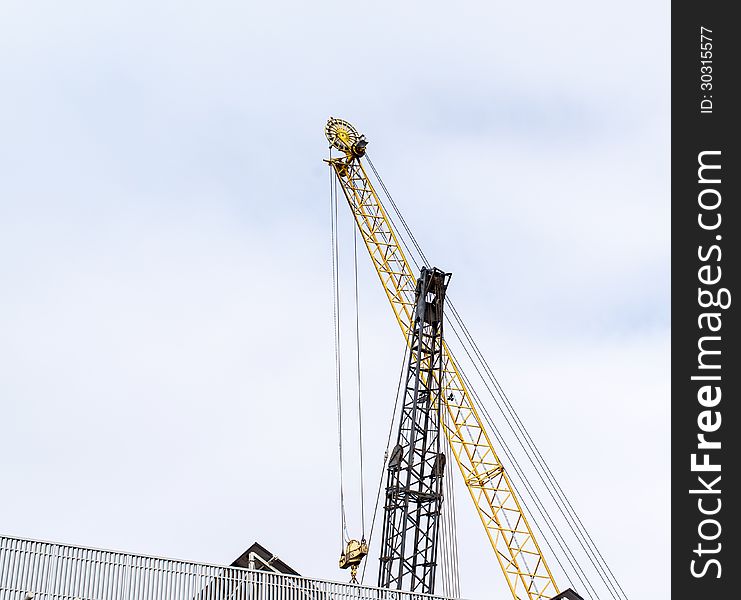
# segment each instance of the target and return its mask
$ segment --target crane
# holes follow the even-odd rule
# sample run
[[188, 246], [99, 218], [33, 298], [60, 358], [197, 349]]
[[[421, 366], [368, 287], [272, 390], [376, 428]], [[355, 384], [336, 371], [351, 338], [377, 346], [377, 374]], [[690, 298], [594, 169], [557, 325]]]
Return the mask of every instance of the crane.
[[442, 337], [444, 299], [450, 275], [438, 269], [423, 267], [415, 289], [415, 308], [409, 350], [404, 398], [398, 430], [397, 442], [392, 451], [388, 462], [386, 495], [380, 557], [379, 586], [432, 594], [434, 590], [440, 517], [443, 498], [442, 482], [445, 470], [446, 455], [441, 451], [440, 426], [442, 367], [443, 362]]
[[[430, 372], [429, 385], [440, 392], [433, 395], [441, 404], [433, 409], [441, 413], [440, 424], [514, 600], [547, 600], [561, 598], [579, 599], [579, 595], [569, 589], [561, 593], [535, 537], [508, 475], [484, 426], [459, 368], [440, 333], [439, 363]], [[419, 336], [420, 325], [415, 318], [419, 286], [430, 275], [423, 270], [418, 284], [390, 220], [366, 172], [363, 160], [368, 142], [349, 122], [331, 117], [324, 128], [331, 148], [338, 150], [340, 155], [327, 160], [342, 190], [405, 340], [410, 347]], [[393, 543], [401, 543], [400, 534], [392, 529], [405, 526], [394, 513], [401, 499], [391, 497], [392, 510], [386, 507], [384, 545], [382, 549], [379, 585], [389, 587], [394, 584], [399, 587], [403, 578], [398, 566], [409, 559]], [[434, 555], [434, 543], [424, 545], [419, 563]], [[430, 573], [423, 570], [411, 581], [429, 582]], [[433, 452], [426, 457], [428, 469], [435, 473]], [[389, 470], [389, 487], [393, 488], [392, 474]], [[397, 566], [396, 576], [387, 565]], [[434, 531], [434, 524], [427, 523], [427, 530]], [[447, 276], [442, 278], [447, 286]]]

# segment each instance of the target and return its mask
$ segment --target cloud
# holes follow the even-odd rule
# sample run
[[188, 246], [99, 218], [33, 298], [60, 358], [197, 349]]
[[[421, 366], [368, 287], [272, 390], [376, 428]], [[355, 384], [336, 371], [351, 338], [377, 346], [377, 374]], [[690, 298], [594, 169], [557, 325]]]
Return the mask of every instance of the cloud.
[[[666, 598], [668, 564], [657, 570], [655, 557], [668, 555], [666, 506], [668, 429], [668, 4], [474, 5], [463, 11], [438, 3], [395, 5], [300, 4], [34, 3], [5, 2], [0, 9], [0, 72], [5, 83], [0, 105], [0, 280], [0, 396], [5, 434], [0, 441], [0, 466], [8, 493], [0, 501], [0, 530], [14, 534], [221, 563], [230, 561], [256, 538], [306, 575], [337, 579], [339, 513], [329, 250], [327, 149], [321, 130], [329, 114], [350, 119], [368, 136], [372, 157], [429, 257], [454, 273], [450, 293], [626, 589]], [[360, 256], [367, 497], [375, 493], [403, 344], [370, 265]], [[475, 515], [459, 489], [463, 595], [482, 598], [501, 582]], [[640, 549], [615, 514], [639, 502], [652, 511]], [[347, 476], [351, 527], [359, 528], [359, 473], [350, 466]], [[349, 215], [342, 213], [343, 287], [351, 289]], [[358, 461], [352, 408], [345, 411], [347, 465]], [[615, 486], [646, 491], [640, 499], [614, 493]], [[347, 372], [346, 402], [352, 407], [352, 372]]]

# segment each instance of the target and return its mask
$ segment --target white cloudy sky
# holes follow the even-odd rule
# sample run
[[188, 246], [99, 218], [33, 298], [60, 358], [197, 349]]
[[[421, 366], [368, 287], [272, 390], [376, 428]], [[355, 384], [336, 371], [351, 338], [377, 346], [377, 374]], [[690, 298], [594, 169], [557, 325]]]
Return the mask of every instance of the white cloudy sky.
[[[455, 274], [449, 292], [630, 598], [668, 598], [669, 243], [669, 2], [594, 3], [585, 0], [463, 3], [139, 2], [56, 2], [3, 0], [0, 12], [0, 533], [221, 563], [229, 562], [256, 539], [307, 576], [345, 579], [335, 566], [339, 549], [328, 200], [324, 123], [329, 114], [349, 119], [367, 134], [375, 163], [433, 262]], [[360, 259], [368, 495], [374, 494], [403, 344], [368, 261]], [[506, 597], [501, 576], [466, 497], [458, 496], [462, 593], [471, 599]], [[359, 529], [357, 494], [350, 494], [350, 529]]]

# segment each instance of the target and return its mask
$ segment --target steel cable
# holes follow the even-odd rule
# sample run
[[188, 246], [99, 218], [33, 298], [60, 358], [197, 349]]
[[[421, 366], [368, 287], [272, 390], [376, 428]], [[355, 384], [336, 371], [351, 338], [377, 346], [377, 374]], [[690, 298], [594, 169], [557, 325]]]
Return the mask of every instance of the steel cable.
[[353, 226], [354, 274], [355, 310], [355, 322], [357, 370], [357, 408], [359, 439], [359, 457], [360, 479], [361, 519], [362, 540], [365, 540], [365, 520], [364, 479], [363, 438], [361, 388], [361, 361], [360, 338], [359, 310], [358, 275], [357, 228]]
[[[403, 378], [407, 362], [407, 352], [410, 350], [408, 342], [404, 347], [404, 351], [402, 359], [402, 363], [398, 379], [396, 396], [388, 433], [385, 451], [384, 452], [384, 459], [381, 470], [371, 525], [370, 534], [368, 540], [368, 547], [370, 548], [374, 533], [376, 520], [381, 493], [383, 489], [383, 482], [387, 464], [390, 444], [393, 434], [395, 421], [400, 399], [402, 395], [402, 386]], [[361, 584], [363, 583], [368, 560], [363, 562], [363, 568], [361, 574]]]
[[[377, 171], [368, 156], [367, 158], [373, 172], [380, 184], [391, 204], [394, 211], [402, 223], [403, 227], [426, 267], [430, 267], [430, 264], [413, 235], [401, 212], [391, 196]], [[555, 530], [551, 528], [552, 519], [537, 495], [534, 490], [530, 490], [531, 497], [536, 504], [537, 508], [542, 517], [544, 511], [548, 518], [547, 524], [555, 538], [556, 536]], [[506, 444], [497, 427], [492, 422], [489, 426], [493, 426], [499, 442], [505, 449], [511, 463], [519, 470], [519, 465]], [[537, 522], [535, 524], [555, 558], [571, 585], [571, 581], [566, 570], [561, 563], [557, 553], [553, 551], [547, 536], [544, 535]], [[568, 547], [564, 540], [563, 544], [556, 538], [562, 551], [567, 557], [575, 573], [585, 587], [588, 587], [578, 574], [577, 569], [574, 562], [575, 558], [569, 558], [566, 550]], [[403, 236], [400, 235], [400, 240], [406, 249], [415, 265], [419, 266], [408, 246], [405, 242]], [[389, 214], [389, 218], [392, 222], [392, 224], [398, 232], [398, 226], [393, 222], [393, 218]], [[474, 395], [473, 387], [467, 381], [469, 391]], [[526, 486], [530, 487], [523, 475], [520, 476]], [[454, 333], [458, 334], [452, 322]], [[462, 375], [465, 379], [465, 375], [462, 371]], [[570, 554], [573, 557], [573, 553]]]
[[[502, 388], [462, 320], [451, 302], [451, 308], [454, 316], [463, 330], [477, 357], [492, 381], [498, 394], [504, 402], [512, 419], [507, 417], [471, 356], [467, 353], [471, 361], [496, 404], [542, 482], [579, 543], [582, 549], [610, 594], [615, 598], [619, 595], [607, 574], [604, 567], [608, 569], [614, 580], [614, 575], [602, 557], [562, 489], [531, 437]], [[586, 541], [584, 533], [588, 536], [594, 548], [604, 563], [603, 568], [591, 547]], [[530, 454], [535, 454], [541, 467], [536, 466]], [[572, 525], [575, 516], [582, 528]], [[555, 496], [551, 490], [551, 486], [559, 488]], [[511, 424], [513, 420], [517, 426], [520, 436]], [[542, 472], [546, 472], [550, 485], [544, 479]], [[624, 592], [620, 586], [619, 582], [615, 581], [622, 592], [623, 597], [627, 600]], [[527, 449], [522, 442], [523, 436], [528, 444]], [[571, 507], [570, 513], [567, 507]]]
[[[618, 586], [623, 597], [627, 600], [625, 593], [574, 509], [533, 440], [502, 388], [459, 315], [453, 304], [449, 302], [452, 312], [472, 347], [476, 356], [484, 367], [485, 371], [494, 384], [510, 415], [510, 420], [497, 402], [498, 407], [538, 474], [585, 554], [610, 594], [615, 598], [617, 591], [612, 581]], [[398, 207], [393, 199], [370, 158], [365, 156], [375, 176], [389, 201], [403, 228], [425, 266], [430, 264]], [[538, 461], [539, 465], [535, 464], [514, 428], [512, 421], [519, 430]], [[399, 238], [417, 268], [420, 265], [401, 234]], [[553, 486], [557, 489], [555, 496], [545, 481], [542, 472], [546, 473]], [[479, 370], [479, 374], [491, 395], [496, 401], [496, 397], [486, 383]], [[567, 509], [565, 515], [561, 505]], [[469, 356], [475, 367], [475, 361]], [[389, 215], [393, 223], [393, 218]]]
[[330, 170], [330, 200], [331, 234], [332, 266], [333, 294], [333, 311], [335, 358], [336, 406], [338, 430], [338, 439], [340, 482], [341, 534], [341, 552], [344, 551], [344, 545], [349, 539], [347, 528], [344, 494], [343, 436], [342, 427], [341, 369], [340, 314], [339, 265], [339, 243], [337, 234], [338, 214], [336, 181]]
[[[461, 375], [476, 406], [483, 415], [503, 453], [513, 468], [515, 474], [522, 484], [533, 503], [537, 512], [543, 520], [564, 556], [567, 560], [577, 578], [585, 588], [590, 588], [596, 597], [597, 595], [586, 574], [580, 566], [569, 546], [559, 531], [553, 519], [539, 496], [526, 477], [523, 470], [499, 428], [491, 417], [486, 407], [481, 401], [465, 372], [461, 370]], [[548, 537], [540, 527], [538, 520], [534, 520], [533, 523], [559, 566], [572, 587], [573, 583], [558, 554], [552, 547]], [[531, 512], [524, 495], [520, 493], [513, 479], [511, 485], [527, 511]], [[458, 335], [454, 326], [453, 331]]]

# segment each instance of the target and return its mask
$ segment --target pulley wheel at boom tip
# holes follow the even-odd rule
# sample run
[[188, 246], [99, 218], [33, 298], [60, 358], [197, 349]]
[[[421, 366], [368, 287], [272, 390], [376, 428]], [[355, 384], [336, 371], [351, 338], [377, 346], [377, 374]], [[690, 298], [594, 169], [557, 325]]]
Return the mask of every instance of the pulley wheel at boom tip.
[[345, 152], [351, 151], [356, 144], [363, 139], [363, 136], [347, 121], [333, 117], [330, 117], [325, 127], [325, 135], [331, 146], [340, 151]]

